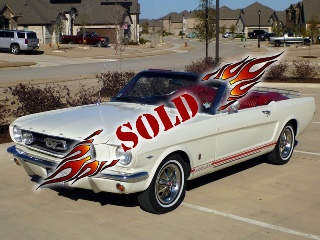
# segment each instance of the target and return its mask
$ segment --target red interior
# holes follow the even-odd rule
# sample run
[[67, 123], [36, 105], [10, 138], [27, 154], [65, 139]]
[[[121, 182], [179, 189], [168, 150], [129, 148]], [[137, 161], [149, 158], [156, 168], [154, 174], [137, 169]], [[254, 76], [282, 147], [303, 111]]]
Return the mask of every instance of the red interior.
[[[288, 99], [289, 98], [285, 96], [280, 93], [276, 92], [249, 92], [248, 95], [238, 100], [240, 104], [240, 108], [239, 109], [251, 108], [252, 107], [261, 106], [269, 104], [272, 101], [279, 101]], [[177, 96], [181, 95], [186, 93], [191, 95], [198, 101], [199, 105], [202, 105], [207, 102], [211, 104], [216, 94], [216, 90], [212, 88], [204, 86], [196, 85], [198, 86], [193, 86], [184, 88], [177, 91], [174, 95]]]
[[268, 104], [272, 101], [279, 101], [288, 99], [289, 98], [285, 96], [280, 93], [276, 92], [269, 92], [265, 93], [259, 92], [251, 92], [246, 96], [240, 99], [239, 98], [240, 107], [239, 109], [251, 108], [251, 107], [267, 105]]

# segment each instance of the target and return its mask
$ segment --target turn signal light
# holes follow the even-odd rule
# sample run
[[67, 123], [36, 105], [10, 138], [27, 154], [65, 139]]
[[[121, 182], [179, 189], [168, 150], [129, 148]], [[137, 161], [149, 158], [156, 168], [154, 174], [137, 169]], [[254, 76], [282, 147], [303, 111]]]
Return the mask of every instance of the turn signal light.
[[116, 185], [117, 190], [121, 192], [124, 192], [125, 191], [125, 187], [122, 185], [118, 183]]

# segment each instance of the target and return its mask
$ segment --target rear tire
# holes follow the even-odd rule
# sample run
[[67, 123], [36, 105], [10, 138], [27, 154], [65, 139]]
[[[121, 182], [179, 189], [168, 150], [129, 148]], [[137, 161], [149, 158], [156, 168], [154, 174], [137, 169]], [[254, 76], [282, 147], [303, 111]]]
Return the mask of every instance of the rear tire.
[[69, 42], [68, 40], [68, 44], [74, 44], [74, 41], [70, 40]]
[[168, 157], [162, 162], [157, 170], [151, 183], [149, 187], [143, 192], [138, 196], [138, 201], [142, 209], [149, 212], [157, 214], [161, 214], [169, 212], [175, 209], [180, 205], [183, 200], [185, 196], [186, 181], [188, 174], [186, 174], [186, 164], [183, 160], [181, 156], [176, 154]]
[[295, 133], [292, 124], [288, 123], [283, 129], [280, 135], [274, 150], [267, 155], [267, 162], [276, 165], [282, 165], [287, 163], [290, 159], [292, 155], [294, 147], [295, 139]]
[[12, 44], [10, 48], [11, 52], [16, 55], [18, 55], [20, 52], [20, 48], [18, 44]]

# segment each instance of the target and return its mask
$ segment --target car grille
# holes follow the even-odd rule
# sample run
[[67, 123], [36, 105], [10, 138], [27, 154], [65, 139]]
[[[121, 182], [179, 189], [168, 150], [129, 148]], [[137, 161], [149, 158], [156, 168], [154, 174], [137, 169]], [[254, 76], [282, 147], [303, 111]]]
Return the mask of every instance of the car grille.
[[27, 132], [32, 133], [34, 139], [34, 143], [27, 145], [30, 147], [44, 151], [49, 153], [50, 154], [61, 156], [64, 156], [71, 151], [76, 144], [80, 142], [76, 140], [47, 135], [39, 133], [28, 131], [22, 131], [22, 134], [23, 133]]

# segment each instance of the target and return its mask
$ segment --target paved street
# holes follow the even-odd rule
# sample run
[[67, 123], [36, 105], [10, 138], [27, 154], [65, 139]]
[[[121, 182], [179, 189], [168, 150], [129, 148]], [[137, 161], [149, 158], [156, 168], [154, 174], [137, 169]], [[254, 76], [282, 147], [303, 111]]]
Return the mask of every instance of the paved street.
[[[134, 195], [120, 195], [105, 193], [96, 194], [91, 191], [76, 189], [49, 189], [35, 190], [37, 185], [31, 181], [22, 168], [15, 166], [6, 150], [12, 143], [0, 145], [0, 225], [1, 239], [146, 239], [250, 239], [254, 240], [285, 239], [320, 239], [320, 193], [319, 189], [320, 175], [320, 152], [319, 148], [320, 136], [320, 86], [309, 84], [273, 84], [263, 84], [272, 87], [288, 88], [300, 91], [302, 95], [315, 97], [316, 103], [316, 113], [312, 123], [304, 134], [298, 138], [298, 144], [289, 163], [283, 166], [276, 166], [265, 164], [263, 157], [255, 159], [189, 182], [188, 181], [186, 198], [180, 207], [174, 211], [164, 215], [155, 215], [147, 213], [141, 210]], [[150, 66], [139, 66], [143, 63], [149, 62], [155, 64], [170, 59], [173, 66], [179, 68], [184, 65], [173, 63], [180, 59], [182, 63], [184, 56], [191, 57], [193, 53], [201, 54], [196, 49], [187, 53], [180, 53], [142, 59], [128, 60], [122, 67], [127, 70], [138, 69]], [[38, 67], [32, 74], [37, 77], [36, 72], [41, 69], [46, 69], [48, 74], [58, 70], [53, 67]], [[101, 68], [103, 64], [90, 63], [93, 72]], [[1, 71], [1, 80], [5, 80], [2, 73], [8, 74], [9, 70]], [[27, 71], [22, 73], [26, 74], [24, 79], [28, 79]], [[68, 65], [71, 69], [77, 65]], [[164, 63], [160, 67], [169, 66]], [[59, 71], [65, 66], [60, 66]], [[38, 73], [41, 78], [43, 73]]]

